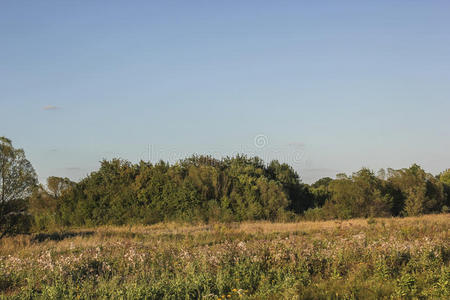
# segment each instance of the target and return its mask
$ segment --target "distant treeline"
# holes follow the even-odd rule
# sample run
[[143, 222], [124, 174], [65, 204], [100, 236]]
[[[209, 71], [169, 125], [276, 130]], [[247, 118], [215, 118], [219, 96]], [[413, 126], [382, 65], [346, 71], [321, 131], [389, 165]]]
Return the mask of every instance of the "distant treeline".
[[155, 164], [143, 162], [135, 164], [119, 159], [101, 161], [101, 168], [76, 184], [66, 179], [54, 177], [49, 178], [48, 187], [36, 190], [30, 199], [30, 210], [35, 217], [35, 225], [44, 230], [48, 225], [81, 226], [91, 226], [107, 224], [150, 224], [165, 221], [207, 222], [214, 221], [228, 222], [250, 220], [290, 221], [301, 218], [310, 220], [341, 219], [360, 217], [401, 216], [412, 216], [429, 213], [448, 212], [450, 191], [450, 170], [436, 177], [428, 174], [416, 164], [407, 169], [380, 171], [376, 174], [370, 170], [364, 168], [350, 176], [338, 174], [336, 179], [324, 178], [311, 185], [301, 183], [298, 174], [288, 165], [273, 161], [266, 165], [261, 159], [238, 156], [219, 160], [205, 156], [194, 156], [172, 165], [162, 162]]
[[142, 161], [136, 165], [121, 159], [103, 160], [99, 169], [77, 183], [66, 178], [49, 177], [45, 186], [37, 184], [37, 175], [21, 149], [15, 149], [9, 139], [0, 136], [0, 237], [14, 232], [21, 232], [33, 225], [37, 231], [62, 226], [91, 226], [109, 224], [150, 224], [166, 221], [199, 222], [227, 222], [251, 220], [289, 221], [301, 219], [314, 220], [378, 217], [383, 216], [413, 216], [430, 213], [448, 212], [450, 204], [450, 169], [436, 176], [427, 173], [417, 165], [398, 170], [381, 170], [377, 173], [365, 168], [351, 175], [338, 174], [335, 179], [323, 178], [311, 185], [302, 183], [299, 176], [290, 165], [273, 161], [266, 165], [260, 158], [241, 155], [219, 159], [206, 156], [193, 156], [171, 165], [162, 161], [155, 164]]

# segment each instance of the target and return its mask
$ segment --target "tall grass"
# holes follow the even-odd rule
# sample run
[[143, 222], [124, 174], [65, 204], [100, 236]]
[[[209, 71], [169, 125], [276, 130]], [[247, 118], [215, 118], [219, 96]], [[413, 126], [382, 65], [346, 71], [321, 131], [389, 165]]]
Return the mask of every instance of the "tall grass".
[[13, 237], [0, 240], [0, 297], [11, 299], [94, 299], [218, 299], [337, 299], [428, 298], [444, 299], [450, 297], [450, 214], [401, 219], [397, 218], [319, 222], [273, 223], [266, 222], [200, 225], [196, 226], [168, 223], [149, 226], [84, 228], [76, 230]]

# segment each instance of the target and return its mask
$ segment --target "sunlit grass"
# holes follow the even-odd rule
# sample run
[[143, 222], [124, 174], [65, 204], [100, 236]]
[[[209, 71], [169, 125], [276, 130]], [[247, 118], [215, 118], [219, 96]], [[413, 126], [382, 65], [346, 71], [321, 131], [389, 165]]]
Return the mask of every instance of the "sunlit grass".
[[442, 214], [410, 218], [358, 219], [341, 221], [282, 223], [256, 222], [198, 225], [167, 223], [148, 226], [106, 226], [11, 237], [0, 240], [0, 296], [11, 298], [33, 298], [56, 299], [67, 298], [166, 299], [215, 299], [219, 298], [234, 299], [311, 299], [354, 298], [367, 299], [417, 297], [440, 299], [450, 296], [450, 214]]

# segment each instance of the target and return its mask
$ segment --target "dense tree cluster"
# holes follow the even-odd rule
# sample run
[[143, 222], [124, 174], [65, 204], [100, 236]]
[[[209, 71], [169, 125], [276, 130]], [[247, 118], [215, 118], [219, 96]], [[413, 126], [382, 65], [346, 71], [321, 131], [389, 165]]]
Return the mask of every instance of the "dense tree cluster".
[[[192, 222], [262, 220], [292, 220], [303, 218], [316, 220], [398, 216], [411, 216], [449, 211], [450, 170], [436, 177], [428, 174], [417, 165], [398, 170], [381, 170], [376, 174], [371, 170], [364, 168], [350, 176], [338, 174], [336, 179], [323, 178], [311, 185], [301, 183], [298, 174], [288, 165], [273, 161], [266, 165], [261, 159], [238, 156], [219, 160], [205, 156], [194, 156], [172, 165], [162, 162], [155, 164], [143, 162], [135, 164], [119, 159], [101, 162], [101, 168], [76, 184], [62, 178], [57, 186], [65, 187], [56, 192], [53, 187], [52, 192], [40, 193], [38, 198], [51, 198], [49, 206], [53, 208], [54, 223], [65, 225], [127, 224], [131, 223], [150, 224], [163, 221], [183, 221]], [[48, 180], [54, 182], [58, 177]], [[50, 210], [46, 210], [46, 219]]]
[[450, 204], [450, 169], [435, 177], [427, 173], [419, 166], [415, 164], [408, 168], [397, 170], [390, 169], [386, 170], [381, 170], [376, 174], [371, 170], [364, 168], [350, 176], [343, 174], [338, 174], [336, 179], [324, 178], [311, 185], [312, 192], [319, 201], [315, 201], [320, 205], [305, 212], [305, 217], [313, 219], [327, 219], [338, 218], [345, 219], [359, 217], [398, 216], [415, 216], [430, 213], [448, 212]]
[[142, 162], [134, 164], [118, 159], [101, 162], [100, 170], [92, 173], [62, 195], [58, 204], [59, 219], [66, 225], [84, 225], [142, 223], [146, 224], [170, 220], [193, 221], [209, 221], [274, 220], [285, 219], [293, 215], [290, 211], [299, 213], [314, 205], [306, 185], [301, 183], [296, 172], [288, 165], [273, 161], [267, 166], [258, 158], [251, 158], [240, 156], [219, 160], [204, 156], [194, 156], [173, 165], [162, 162], [155, 164]]
[[49, 177], [46, 185], [38, 185], [34, 169], [25, 157], [23, 150], [13, 148], [10, 139], [0, 138], [0, 235], [21, 231], [32, 223], [37, 231], [62, 226], [91, 226], [107, 224], [149, 224], [166, 221], [205, 222], [217, 221], [222, 222], [253, 220], [287, 221], [301, 218], [310, 220], [362, 218], [382, 216], [413, 216], [430, 213], [449, 212], [450, 202], [450, 169], [436, 176], [427, 173], [417, 165], [398, 170], [381, 170], [377, 173], [365, 168], [351, 175], [337, 174], [336, 179], [323, 178], [311, 185], [303, 184], [298, 175], [289, 165], [273, 161], [266, 165], [260, 158], [241, 155], [219, 159], [206, 156], [193, 156], [171, 165], [162, 161], [155, 164], [141, 161], [136, 165], [122, 159], [102, 160], [100, 168], [77, 183], [71, 181], [67, 178]]

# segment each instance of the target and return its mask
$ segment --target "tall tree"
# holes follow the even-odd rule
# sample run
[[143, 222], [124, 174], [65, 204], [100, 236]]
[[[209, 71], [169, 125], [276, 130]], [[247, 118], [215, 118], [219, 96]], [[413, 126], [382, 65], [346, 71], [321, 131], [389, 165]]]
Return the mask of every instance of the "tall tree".
[[392, 203], [392, 199], [390, 195], [384, 193], [381, 180], [375, 176], [373, 172], [366, 168], [364, 168], [349, 177], [343, 175], [330, 183], [329, 188], [332, 195], [330, 200], [325, 204], [325, 208], [333, 215], [339, 218], [367, 217], [380, 216], [386, 216], [390, 214]]
[[444, 187], [443, 183], [438, 181], [434, 176], [425, 172], [421, 167], [414, 163], [410, 168], [398, 170], [389, 170], [390, 174], [388, 180], [390, 184], [401, 192], [404, 202], [402, 214], [406, 216], [414, 216], [426, 213], [439, 212], [442, 208], [445, 198]]
[[23, 149], [15, 149], [12, 145], [12, 141], [4, 137], [0, 137], [0, 238], [7, 234], [17, 231], [21, 227], [22, 217], [26, 209], [26, 200], [32, 193], [37, 183], [37, 177], [35, 171], [30, 162], [26, 158]]
[[281, 164], [276, 160], [275, 160], [270, 163], [268, 167], [268, 171], [272, 178], [280, 183], [289, 198], [289, 209], [296, 213], [300, 213], [314, 206], [314, 197], [306, 185], [301, 183], [300, 177], [297, 173], [292, 167], [285, 163]]
[[59, 198], [63, 192], [75, 184], [68, 178], [64, 178], [53, 176], [47, 178], [47, 187], [50, 194], [55, 198]]
[[439, 181], [444, 185], [444, 190], [446, 198], [445, 203], [442, 208], [442, 211], [445, 212], [449, 212], [450, 210], [450, 169], [447, 169], [447, 170], [441, 173], [438, 177], [439, 177]]
[[442, 172], [439, 176], [439, 181], [448, 186], [450, 186], [450, 169], [445, 170], [447, 171]]

